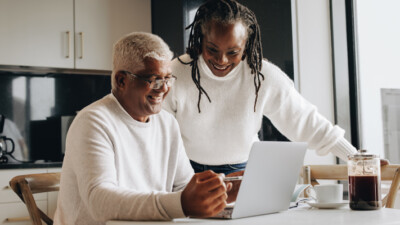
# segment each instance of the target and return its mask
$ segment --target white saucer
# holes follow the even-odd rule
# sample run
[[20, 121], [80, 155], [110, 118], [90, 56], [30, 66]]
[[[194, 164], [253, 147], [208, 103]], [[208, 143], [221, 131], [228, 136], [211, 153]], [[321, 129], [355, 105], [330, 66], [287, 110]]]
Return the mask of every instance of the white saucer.
[[322, 209], [333, 209], [342, 207], [347, 205], [350, 203], [346, 200], [342, 201], [344, 202], [332, 203], [321, 203], [311, 202], [307, 202], [307, 204], [313, 207], [319, 208]]

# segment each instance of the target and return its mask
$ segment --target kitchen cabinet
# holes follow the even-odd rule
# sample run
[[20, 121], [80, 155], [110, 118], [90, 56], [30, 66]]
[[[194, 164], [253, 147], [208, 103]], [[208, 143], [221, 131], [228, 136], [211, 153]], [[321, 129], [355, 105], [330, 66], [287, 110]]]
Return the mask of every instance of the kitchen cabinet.
[[72, 38], [74, 29], [73, 6], [73, 0], [37, 0], [33, 1], [27, 0], [0, 0], [0, 65], [28, 66], [51, 67], [73, 68], [74, 64], [74, 58], [73, 54], [74, 44]]
[[112, 70], [112, 44], [125, 34], [135, 31], [151, 32], [151, 1], [144, 0], [19, 0], [0, 0], [0, 65], [27, 66], [74, 69], [105, 70]]
[[115, 42], [124, 35], [136, 31], [140, 31], [151, 32], [151, 1], [147, 0], [75, 0], [75, 36], [76, 38], [75, 67], [81, 69], [91, 69], [112, 70], [112, 47]]
[[[16, 203], [0, 204], [0, 223], [1, 225], [5, 224], [10, 225], [10, 224], [15, 225], [31, 225], [32, 223], [30, 219], [29, 214], [26, 207], [24, 203], [20, 202]], [[36, 201], [36, 203], [40, 209], [44, 212], [48, 211], [46, 210], [46, 204], [47, 202], [44, 200], [38, 200], [40, 201]]]
[[[0, 225], [4, 224], [23, 225], [29, 225], [33, 223], [30, 220], [29, 214], [27, 209], [25, 205], [9, 186], [9, 181], [15, 176], [26, 174], [38, 173], [59, 172], [61, 171], [61, 168], [51, 168], [47, 169], [10, 169], [0, 170]], [[57, 200], [57, 192], [51, 192], [47, 193], [34, 194], [34, 196], [36, 203], [41, 210], [46, 213], [52, 218], [53, 217]]]

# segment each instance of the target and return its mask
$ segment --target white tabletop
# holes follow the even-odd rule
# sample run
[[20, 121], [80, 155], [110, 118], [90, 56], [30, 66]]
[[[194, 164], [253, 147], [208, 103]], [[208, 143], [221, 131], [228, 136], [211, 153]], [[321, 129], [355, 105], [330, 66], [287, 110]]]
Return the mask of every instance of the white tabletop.
[[181, 225], [186, 224], [216, 224], [220, 225], [227, 224], [232, 225], [255, 224], [253, 225], [262, 224], [287, 225], [340, 225], [344, 224], [357, 225], [389, 225], [400, 224], [400, 210], [396, 209], [390, 209], [384, 208], [379, 210], [363, 211], [357, 211], [351, 210], [347, 207], [339, 209], [321, 209], [311, 208], [307, 206], [278, 213], [252, 217], [231, 220], [213, 219], [176, 219], [172, 221], [108, 221], [106, 225], [134, 225], [138, 224], [155, 225], [162, 225], [177, 224]]

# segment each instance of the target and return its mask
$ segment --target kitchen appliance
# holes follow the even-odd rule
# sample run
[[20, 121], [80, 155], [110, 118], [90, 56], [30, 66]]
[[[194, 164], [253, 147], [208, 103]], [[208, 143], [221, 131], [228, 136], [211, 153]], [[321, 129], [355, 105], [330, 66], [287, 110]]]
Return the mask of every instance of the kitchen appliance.
[[[14, 152], [15, 146], [14, 141], [10, 138], [5, 137], [7, 136], [0, 136], [0, 163], [6, 163], [8, 162], [8, 158], [6, 156], [7, 154], [11, 156], [12, 158], [12, 153]], [[5, 116], [0, 114], [0, 134], [3, 133], [5, 121]], [[11, 148], [9, 148], [7, 142], [11, 143], [10, 144]]]
[[41, 160], [57, 162], [62, 162], [65, 152], [65, 146], [66, 136], [69, 128], [75, 116], [64, 116], [57, 116], [49, 117], [45, 120], [31, 121], [30, 130], [31, 128], [31, 156], [30, 154], [32, 160]]
[[[7, 163], [8, 161], [8, 157], [7, 159], [6, 155], [10, 155], [12, 158], [12, 153], [14, 152], [15, 146], [14, 141], [10, 138], [5, 137], [7, 136], [0, 136], [0, 163]], [[11, 144], [11, 148], [8, 147], [7, 141]]]

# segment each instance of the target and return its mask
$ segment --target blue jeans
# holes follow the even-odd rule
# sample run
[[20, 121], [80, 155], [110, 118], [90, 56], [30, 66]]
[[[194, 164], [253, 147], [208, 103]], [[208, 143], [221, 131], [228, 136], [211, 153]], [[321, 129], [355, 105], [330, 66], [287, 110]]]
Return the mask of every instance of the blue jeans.
[[247, 162], [243, 163], [235, 164], [213, 165], [206, 165], [197, 163], [191, 160], [190, 161], [190, 162], [195, 172], [195, 173], [202, 172], [207, 170], [211, 170], [215, 172], [216, 173], [223, 173], [226, 175], [235, 172], [239, 171], [244, 170], [247, 164]]

